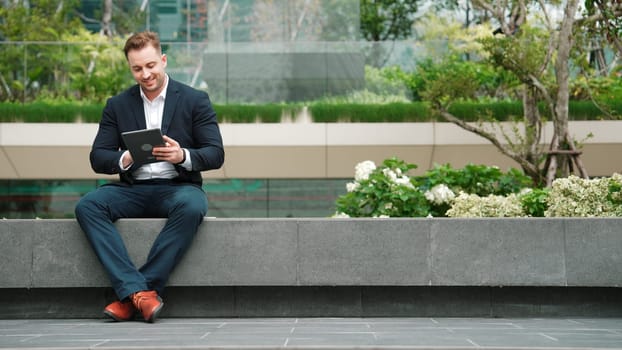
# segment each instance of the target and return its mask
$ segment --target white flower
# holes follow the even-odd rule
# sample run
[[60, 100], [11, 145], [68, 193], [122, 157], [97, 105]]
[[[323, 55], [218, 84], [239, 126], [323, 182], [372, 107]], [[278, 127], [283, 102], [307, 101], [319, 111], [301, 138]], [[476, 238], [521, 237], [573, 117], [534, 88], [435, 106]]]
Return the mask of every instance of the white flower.
[[399, 185], [402, 185], [410, 188], [414, 188], [414, 187], [408, 176], [402, 176], [398, 178], [394, 181]]
[[347, 192], [353, 192], [357, 190], [360, 186], [361, 185], [357, 182], [349, 182], [351, 183], [347, 183], [346, 186]]
[[438, 205], [446, 203], [450, 203], [455, 197], [455, 195], [449, 187], [444, 184], [439, 184], [424, 193], [425, 198], [429, 201], [433, 203]]
[[387, 210], [389, 210], [393, 208], [393, 203], [389, 202], [390, 203], [386, 203], [384, 207]]
[[393, 183], [398, 184], [396, 185], [401, 185], [412, 188], [414, 187], [411, 182], [409, 177], [405, 175], [400, 175], [402, 174], [400, 169], [399, 168], [395, 170], [387, 168], [383, 169], [383, 174]]
[[382, 171], [385, 176], [391, 180], [391, 182], [395, 182], [397, 175], [392, 169], [388, 168], [384, 168], [383, 171]]
[[349, 215], [342, 212], [335, 212], [337, 213], [333, 214], [332, 218], [350, 218], [350, 216]]
[[355, 167], [355, 180], [358, 181], [366, 180], [368, 179], [370, 174], [376, 169], [376, 164], [372, 161], [369, 160], [358, 163]]

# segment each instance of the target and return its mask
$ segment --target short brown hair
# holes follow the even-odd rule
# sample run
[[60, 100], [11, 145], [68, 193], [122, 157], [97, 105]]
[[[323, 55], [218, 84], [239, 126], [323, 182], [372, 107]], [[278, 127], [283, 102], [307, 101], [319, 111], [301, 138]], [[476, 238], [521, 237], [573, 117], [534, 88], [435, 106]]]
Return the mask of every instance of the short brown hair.
[[159, 37], [157, 33], [149, 31], [137, 33], [129, 37], [126, 42], [124, 47], [124, 51], [126, 59], [127, 59], [129, 51], [142, 49], [148, 45], [152, 46], [161, 53], [161, 46]]

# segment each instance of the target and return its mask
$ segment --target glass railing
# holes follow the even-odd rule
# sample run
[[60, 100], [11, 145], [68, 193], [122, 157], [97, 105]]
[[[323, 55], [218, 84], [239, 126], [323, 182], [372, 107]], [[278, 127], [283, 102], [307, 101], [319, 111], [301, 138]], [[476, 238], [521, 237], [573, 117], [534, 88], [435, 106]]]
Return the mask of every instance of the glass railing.
[[[173, 79], [179, 80], [196, 88], [208, 91], [213, 101], [218, 104], [301, 102], [336, 96], [342, 96], [364, 90], [385, 93], [388, 88], [393, 95], [408, 94], [406, 87], [386, 86], [386, 82], [377, 81], [367, 70], [391, 66], [399, 66], [405, 70], [412, 70], [417, 62], [428, 57], [442, 55], [446, 46], [445, 42], [415, 41], [383, 42], [304, 42], [296, 41], [277, 43], [195, 43], [163, 42], [163, 49], [168, 58], [167, 71]], [[96, 92], [101, 97], [115, 94], [133, 83], [119, 42], [113, 44], [105, 40], [96, 43], [26, 42], [0, 42], [0, 101], [31, 101], [42, 96], [62, 96], [74, 98], [92, 98]]]
[[[247, 217], [256, 218], [285, 217], [326, 217], [334, 214], [336, 197], [346, 192], [347, 179], [224, 179], [213, 180], [205, 180], [203, 186], [208, 198], [209, 208], [207, 216], [225, 218]], [[101, 185], [108, 180], [0, 180], [0, 219], [65, 218], [73, 218], [75, 205], [81, 196]]]

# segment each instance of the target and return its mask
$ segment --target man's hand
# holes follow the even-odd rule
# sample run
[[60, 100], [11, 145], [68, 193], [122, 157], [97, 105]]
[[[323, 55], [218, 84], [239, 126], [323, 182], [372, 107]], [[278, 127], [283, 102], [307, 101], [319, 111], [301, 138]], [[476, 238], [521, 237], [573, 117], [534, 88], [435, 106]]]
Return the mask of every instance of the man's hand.
[[173, 164], [177, 164], [183, 161], [185, 155], [184, 151], [180, 146], [178, 142], [171, 138], [163, 134], [163, 138], [165, 142], [165, 146], [155, 147], [153, 148], [152, 153], [158, 161], [166, 161]]
[[133, 162], [133, 159], [129, 151], [125, 151], [123, 155], [122, 156], [122, 168], [124, 169], [128, 169]]

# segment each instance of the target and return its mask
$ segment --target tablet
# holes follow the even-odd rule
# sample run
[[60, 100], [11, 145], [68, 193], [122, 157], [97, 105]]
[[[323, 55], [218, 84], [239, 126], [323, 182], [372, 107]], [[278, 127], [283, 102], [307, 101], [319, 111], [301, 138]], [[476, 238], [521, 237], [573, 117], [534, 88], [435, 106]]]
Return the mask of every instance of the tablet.
[[135, 164], [140, 165], [159, 161], [152, 154], [152, 148], [159, 146], [163, 146], [165, 143], [162, 136], [161, 131], [158, 127], [154, 129], [145, 129], [121, 133], [124, 142], [132, 157]]

